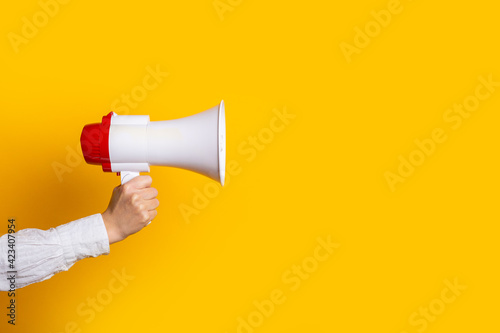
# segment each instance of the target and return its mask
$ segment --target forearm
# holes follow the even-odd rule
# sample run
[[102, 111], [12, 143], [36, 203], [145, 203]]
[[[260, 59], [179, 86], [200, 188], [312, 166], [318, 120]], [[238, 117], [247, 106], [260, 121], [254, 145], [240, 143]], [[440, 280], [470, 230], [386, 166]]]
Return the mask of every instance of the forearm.
[[[16, 288], [20, 288], [30, 284], [48, 279], [59, 272], [68, 270], [75, 262], [87, 257], [96, 257], [100, 255], [109, 253], [109, 241], [101, 214], [96, 214], [48, 230], [30, 229], [24, 229], [14, 234], [16, 237], [15, 242], [16, 256], [15, 260], [16, 282]], [[0, 290], [8, 290], [7, 271], [13, 270], [8, 268], [7, 255], [8, 243], [6, 234], [0, 238]]]

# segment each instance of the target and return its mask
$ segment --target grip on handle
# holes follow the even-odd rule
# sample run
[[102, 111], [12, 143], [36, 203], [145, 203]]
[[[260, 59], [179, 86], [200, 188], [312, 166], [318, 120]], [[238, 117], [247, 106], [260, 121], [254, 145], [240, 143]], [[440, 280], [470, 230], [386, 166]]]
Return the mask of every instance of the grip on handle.
[[121, 184], [123, 185], [129, 181], [140, 175], [140, 173], [139, 172], [129, 171], [122, 171], [120, 172], [121, 178]]
[[[120, 171], [121, 180], [121, 184], [123, 185], [129, 181], [140, 175], [140, 173], [139, 172], [129, 171], [122, 171], [121, 173]], [[147, 224], [149, 225], [151, 222], [151, 221]]]

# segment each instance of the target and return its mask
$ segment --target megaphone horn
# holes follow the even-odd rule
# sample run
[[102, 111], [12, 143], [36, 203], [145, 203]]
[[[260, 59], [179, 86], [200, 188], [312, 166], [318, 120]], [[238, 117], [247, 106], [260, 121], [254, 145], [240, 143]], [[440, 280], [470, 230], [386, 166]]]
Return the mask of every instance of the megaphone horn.
[[120, 173], [122, 184], [138, 176], [140, 172], [150, 172], [150, 165], [175, 167], [193, 171], [215, 180], [224, 186], [226, 151], [225, 114], [224, 101], [218, 105], [201, 113], [183, 118], [171, 120], [151, 122], [149, 116], [133, 115], [118, 115], [112, 112], [102, 118], [102, 122], [86, 125], [83, 129], [80, 140], [85, 161], [90, 164], [102, 165], [103, 171]]

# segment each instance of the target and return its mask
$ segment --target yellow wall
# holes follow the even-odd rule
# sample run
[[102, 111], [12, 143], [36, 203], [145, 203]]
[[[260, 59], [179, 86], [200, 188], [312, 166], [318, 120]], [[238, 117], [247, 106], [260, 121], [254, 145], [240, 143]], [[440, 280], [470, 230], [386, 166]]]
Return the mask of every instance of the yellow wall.
[[[83, 125], [98, 121], [111, 110], [121, 114], [150, 115], [152, 121], [184, 117], [216, 105], [222, 98], [226, 101], [228, 185], [219, 191], [209, 179], [183, 170], [153, 167], [151, 173], [161, 201], [158, 218], [145, 230], [111, 247], [111, 255], [85, 260], [50, 280], [18, 290], [16, 331], [7, 322], [7, 294], [0, 295], [0, 330], [16, 332], [260, 332], [392, 332], [397, 333], [498, 331], [498, 222], [500, 86], [498, 5], [492, 1], [314, 1], [214, 0], [194, 1], [23, 1], [4, 2], [0, 11], [0, 58], [1, 212], [0, 235], [7, 231], [7, 218], [16, 217], [19, 228], [49, 228], [104, 210], [118, 178], [82, 161], [79, 138]], [[151, 90], [141, 88], [150, 69], [166, 73]], [[196, 214], [181, 214], [188, 206]], [[129, 277], [122, 282], [115, 277], [124, 274]], [[124, 95], [135, 95], [127, 105]]]

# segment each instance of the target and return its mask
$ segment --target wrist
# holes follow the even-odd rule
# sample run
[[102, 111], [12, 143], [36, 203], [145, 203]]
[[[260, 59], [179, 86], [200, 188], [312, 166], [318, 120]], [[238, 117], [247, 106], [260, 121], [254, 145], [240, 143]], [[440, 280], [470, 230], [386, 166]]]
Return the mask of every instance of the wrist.
[[107, 211], [101, 214], [103, 219], [104, 224], [107, 232], [109, 243], [110, 245], [117, 242], [121, 240], [118, 236], [113, 220], [109, 213]]

